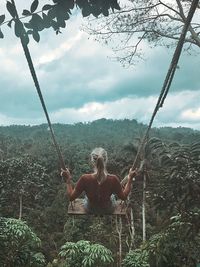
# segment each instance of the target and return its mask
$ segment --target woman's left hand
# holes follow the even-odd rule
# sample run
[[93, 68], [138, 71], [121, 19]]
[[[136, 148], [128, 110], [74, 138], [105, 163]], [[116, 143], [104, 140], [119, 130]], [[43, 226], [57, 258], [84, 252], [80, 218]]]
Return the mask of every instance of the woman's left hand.
[[65, 170], [61, 168], [61, 172], [60, 175], [64, 178], [65, 178], [67, 182], [70, 182], [71, 178], [71, 175], [69, 169], [66, 168]]

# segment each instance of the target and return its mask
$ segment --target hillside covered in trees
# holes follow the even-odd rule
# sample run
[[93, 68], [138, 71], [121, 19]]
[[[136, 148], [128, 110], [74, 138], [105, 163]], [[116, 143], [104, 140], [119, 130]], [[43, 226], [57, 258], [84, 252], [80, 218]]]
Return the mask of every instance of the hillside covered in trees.
[[[130, 207], [133, 212], [133, 218], [128, 216], [120, 219], [113, 216], [86, 216], [72, 217], [67, 214], [68, 202], [65, 185], [60, 176], [60, 167], [47, 124], [36, 126], [22, 126], [14, 125], [0, 128], [0, 266], [12, 266], [16, 267], [35, 266], [61, 266], [88, 267], [92, 266], [157, 267], [188, 267], [196, 266], [200, 261], [200, 207], [200, 132], [187, 128], [153, 128], [146, 149], [146, 187], [144, 188], [143, 178], [134, 182], [130, 200]], [[133, 162], [146, 125], [139, 123], [135, 120], [111, 120], [101, 119], [88, 123], [79, 123], [72, 125], [54, 124], [55, 135], [60, 146], [66, 163], [72, 173], [75, 183], [81, 174], [91, 172], [89, 160], [91, 150], [96, 147], [104, 147], [108, 153], [108, 172], [118, 175], [121, 180], [127, 173]], [[145, 196], [146, 232], [146, 241], [142, 240], [142, 206]]]

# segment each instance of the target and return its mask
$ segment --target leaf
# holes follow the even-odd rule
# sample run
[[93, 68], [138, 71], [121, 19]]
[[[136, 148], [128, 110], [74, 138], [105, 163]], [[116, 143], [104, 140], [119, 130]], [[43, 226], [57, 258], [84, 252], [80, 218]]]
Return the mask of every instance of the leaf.
[[38, 0], [34, 0], [31, 6], [31, 13], [32, 13], [37, 9], [39, 2]]
[[62, 32], [58, 29], [56, 31], [56, 35], [57, 35]]
[[117, 1], [118, 0], [112, 0], [110, 4], [111, 4], [111, 8], [114, 10], [115, 9], [120, 10], [121, 9]]
[[90, 7], [89, 6], [85, 6], [82, 10], [82, 13], [83, 17], [86, 17], [90, 15], [91, 13]]
[[1, 15], [0, 18], [0, 24], [2, 24], [3, 23], [5, 19], [5, 15]]
[[74, 7], [74, 2], [76, 1], [72, 0], [67, 0], [69, 1], [64, 1], [63, 4], [66, 9], [73, 9]]
[[54, 6], [52, 5], [47, 4], [43, 6], [42, 11], [48, 10], [52, 8]]
[[25, 16], [30, 16], [31, 14], [32, 13], [28, 10], [24, 9], [22, 15]]
[[11, 28], [12, 25], [11, 25], [14, 20], [12, 18], [8, 23], [7, 25]]
[[95, 7], [93, 7], [92, 12], [93, 16], [95, 16], [97, 18], [101, 13], [101, 11], [99, 7], [98, 9], [95, 5]]
[[32, 18], [29, 22], [31, 25], [33, 29], [33, 30], [38, 31], [40, 31], [44, 29], [44, 22], [42, 18], [37, 14], [33, 14]]
[[37, 42], [41, 41], [40, 40], [40, 36], [38, 32], [37, 31], [33, 31], [32, 36], [33, 34], [33, 39]]
[[48, 11], [48, 15], [46, 15], [50, 18], [48, 19], [54, 19], [55, 18], [57, 14], [57, 10], [55, 6], [54, 8], [53, 8]]
[[33, 31], [32, 30], [28, 30], [27, 33], [28, 35], [29, 33], [29, 35], [33, 33]]
[[51, 26], [51, 22], [48, 16], [44, 13], [42, 13], [43, 19], [43, 25], [45, 28], [49, 28]]
[[14, 18], [16, 17], [16, 11], [14, 6], [11, 2], [7, 1], [6, 7], [11, 16]]
[[3, 39], [4, 37], [3, 33], [2, 32], [0, 28], [0, 38]]
[[29, 23], [24, 23], [24, 26], [28, 29], [32, 29], [32, 25]]
[[58, 20], [57, 22], [57, 26], [63, 28], [65, 28], [66, 24], [64, 20]]
[[53, 20], [51, 21], [51, 25], [55, 31], [59, 30], [58, 25], [57, 27], [57, 22]]
[[24, 32], [24, 28], [23, 24], [20, 20], [16, 20], [15, 23], [15, 35], [18, 37], [22, 36]]
[[83, 7], [85, 3], [85, 1], [83, 0], [76, 0], [76, 6], [77, 4], [79, 8], [83, 8]]
[[109, 12], [108, 9], [103, 9], [102, 13], [103, 13], [104, 16], [109, 16]]

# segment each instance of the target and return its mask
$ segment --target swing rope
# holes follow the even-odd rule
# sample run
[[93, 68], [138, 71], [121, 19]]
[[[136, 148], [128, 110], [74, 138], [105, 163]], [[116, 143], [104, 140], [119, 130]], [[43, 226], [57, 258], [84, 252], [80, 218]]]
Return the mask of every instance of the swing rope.
[[[57, 152], [61, 167], [64, 169], [66, 169], [63, 157], [61, 151], [61, 150], [56, 140], [56, 138], [53, 129], [48, 113], [44, 100], [40, 87], [40, 86], [35, 69], [33, 63], [28, 46], [23, 40], [20, 36], [21, 43], [29, 68], [32, 77], [38, 94], [42, 107], [45, 114], [50, 131], [54, 146], [55, 146], [56, 152]], [[12, 3], [15, 8], [16, 16], [19, 21], [19, 18], [16, 6], [14, 0], [11, 0]]]
[[191, 22], [194, 14], [199, 2], [199, 0], [193, 0], [192, 4], [191, 4], [189, 12], [184, 24], [179, 40], [174, 53], [167, 73], [159, 96], [155, 107], [150, 120], [147, 128], [139, 147], [134, 161], [132, 167], [133, 170], [137, 167], [139, 159], [141, 158], [141, 154], [145, 147], [146, 142], [148, 141], [149, 133], [151, 129], [154, 119], [159, 109], [163, 107], [163, 105], [168, 93], [175, 73], [177, 66], [182, 50], [187, 32]]

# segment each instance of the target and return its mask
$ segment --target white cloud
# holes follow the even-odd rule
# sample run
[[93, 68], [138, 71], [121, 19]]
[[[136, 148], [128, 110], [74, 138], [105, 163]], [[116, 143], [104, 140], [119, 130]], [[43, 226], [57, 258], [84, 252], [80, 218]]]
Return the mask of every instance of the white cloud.
[[8, 116], [5, 115], [0, 113], [0, 126], [18, 125], [36, 125], [41, 124], [45, 122], [44, 117], [40, 118], [27, 118], [29, 117], [23, 118], [25, 117], [19, 118]]
[[189, 127], [197, 129], [200, 129], [200, 123], [196, 122], [200, 119], [199, 115], [200, 105], [200, 91], [184, 91], [177, 93], [169, 94], [167, 97], [163, 108], [160, 109], [156, 118], [155, 123], [156, 126], [170, 126], [175, 127], [180, 126]]
[[0, 70], [1, 72], [9, 74], [16, 73], [20, 73], [21, 65], [19, 62], [21, 63], [21, 61], [16, 60], [19, 59], [19, 53], [22, 53], [22, 49], [18, 46], [18, 44], [13, 45], [15, 46], [10, 46], [10, 44], [7, 48], [4, 44], [0, 50], [0, 62], [1, 60]]
[[[148, 123], [150, 119], [158, 97], [150, 97], [132, 98], [128, 98], [124, 98], [120, 100], [101, 103], [93, 102], [85, 104], [84, 106], [78, 109], [70, 108], [62, 109], [56, 112], [51, 113], [51, 117], [54, 122], [68, 123], [72, 123], [82, 121], [91, 121], [102, 118], [115, 119], [121, 119], [126, 118], [133, 119], [137, 119], [139, 122]], [[188, 107], [195, 104], [193, 100], [200, 99], [200, 92], [188, 92], [175, 93], [168, 96], [167, 100], [162, 109], [160, 109], [155, 119], [153, 126], [176, 126], [174, 127], [182, 126], [191, 127], [196, 129], [200, 129], [200, 122], [199, 125], [196, 121], [200, 119], [200, 107], [198, 107], [199, 103], [197, 100], [196, 103], [197, 108], [191, 112], [192, 111], [188, 112]], [[183, 114], [187, 114], [184, 117]]]
[[57, 47], [53, 49], [48, 49], [48, 51], [46, 51], [36, 60], [37, 64], [36, 66], [47, 63], [51, 62], [60, 58], [68, 51], [79, 41], [80, 41], [83, 34], [80, 32], [79, 32], [73, 37], [68, 39], [67, 41], [63, 42]]
[[[132, 119], [133, 118], [138, 118], [139, 120], [143, 119], [147, 117], [146, 115], [150, 112], [155, 101], [155, 99], [151, 97], [147, 98], [135, 99], [126, 98], [112, 102], [99, 103], [93, 102], [85, 104], [84, 106], [78, 109], [70, 108], [62, 109], [53, 113], [51, 113], [51, 117], [54, 122], [58, 121], [64, 123], [72, 123], [82, 121], [92, 121], [101, 118], [119, 119], [128, 118]], [[144, 111], [144, 105], [145, 107], [145, 113]], [[142, 115], [143, 111], [145, 114]]]
[[196, 109], [190, 109], [183, 111], [181, 115], [183, 119], [183, 120], [198, 121], [199, 121], [199, 125], [200, 123], [200, 107]]
[[115, 86], [116, 82], [116, 78], [115, 78], [108, 73], [105, 77], [97, 78], [96, 79], [94, 78], [93, 80], [89, 81], [88, 86], [89, 89], [92, 90], [93, 90], [100, 93], [104, 93], [108, 91]]
[[[140, 122], [147, 124], [150, 119], [158, 97], [149, 96], [151, 97], [127, 97], [114, 101], [109, 101], [101, 103], [97, 102], [92, 102], [85, 104], [79, 108], [63, 108], [49, 113], [52, 123], [66, 123], [87, 122], [102, 118], [113, 119], [122, 119], [126, 118], [131, 119], [136, 119]], [[200, 92], [191, 92], [190, 91], [177, 93], [169, 94], [163, 108], [159, 110], [154, 122], [153, 127], [168, 126], [176, 127], [181, 126], [189, 127], [200, 130], [200, 123], [197, 122], [200, 120], [200, 105], [198, 100], [200, 99]], [[24, 118], [18, 118], [8, 117], [2, 114], [0, 117], [0, 125], [19, 124], [35, 124], [46, 123], [45, 116], [42, 117], [28, 118], [25, 115]], [[192, 105], [194, 108], [190, 109]]]

